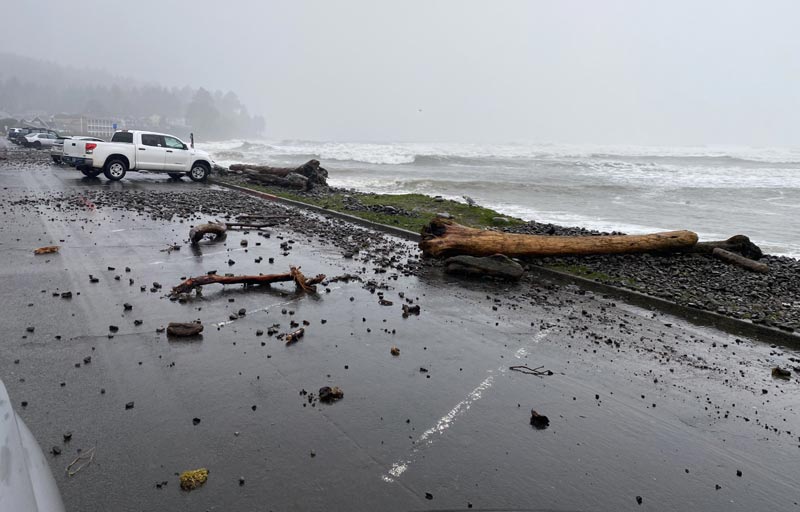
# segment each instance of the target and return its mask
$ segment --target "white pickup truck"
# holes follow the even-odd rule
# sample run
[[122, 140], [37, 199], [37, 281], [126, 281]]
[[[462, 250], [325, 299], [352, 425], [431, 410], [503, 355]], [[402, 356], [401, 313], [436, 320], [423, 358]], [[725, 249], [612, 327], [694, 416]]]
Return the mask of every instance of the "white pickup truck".
[[167, 173], [174, 179], [187, 174], [193, 181], [203, 181], [207, 179], [214, 163], [208, 153], [189, 146], [179, 139], [171, 135], [142, 131], [121, 130], [114, 133], [111, 142], [100, 142], [76, 140], [65, 140], [62, 161], [75, 167], [88, 177], [95, 177], [102, 173], [111, 181], [121, 180], [129, 170], [137, 170]]

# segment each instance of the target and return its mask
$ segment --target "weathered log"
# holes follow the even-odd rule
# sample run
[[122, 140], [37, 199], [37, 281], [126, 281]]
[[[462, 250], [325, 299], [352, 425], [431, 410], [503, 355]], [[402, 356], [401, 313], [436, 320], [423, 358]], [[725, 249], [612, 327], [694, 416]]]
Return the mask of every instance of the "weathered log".
[[176, 323], [174, 322], [169, 324], [167, 328], [167, 336], [183, 337], [187, 337], [199, 335], [204, 330], [204, 326], [199, 322]]
[[221, 276], [214, 274], [209, 274], [188, 279], [173, 288], [171, 294], [174, 296], [184, 293], [190, 293], [193, 289], [210, 284], [244, 284], [249, 285], [269, 284], [277, 282], [282, 282], [295, 281], [297, 287], [306, 292], [312, 293], [316, 291], [315, 285], [321, 282], [325, 279], [325, 275], [320, 274], [312, 278], [306, 278], [298, 268], [294, 267], [290, 267], [290, 272], [281, 274], [255, 275], [231, 276]]
[[191, 243], [196, 245], [207, 235], [213, 235], [213, 241], [218, 241], [226, 236], [227, 226], [223, 223], [207, 223], [198, 225], [190, 229], [189, 238]]
[[465, 255], [454, 256], [445, 260], [445, 272], [453, 274], [463, 274], [473, 276], [488, 276], [511, 280], [519, 280], [525, 271], [521, 265], [501, 253], [486, 257], [477, 257]]
[[715, 257], [724, 261], [741, 267], [754, 272], [763, 273], [768, 273], [769, 267], [764, 263], [758, 262], [740, 255], [739, 255], [718, 247], [713, 249], [711, 254]]
[[724, 241], [717, 241], [699, 242], [688, 250], [688, 252], [697, 253], [712, 254], [715, 248], [720, 248], [730, 252], [739, 254], [747, 258], [754, 260], [760, 259], [763, 255], [761, 249], [746, 236], [742, 235], [736, 235]]
[[517, 234], [471, 228], [457, 224], [447, 219], [435, 218], [422, 230], [422, 241], [418, 244], [425, 255], [436, 257], [455, 255], [489, 256], [495, 254], [503, 254], [509, 257], [533, 257], [554, 256], [678, 251], [697, 244], [697, 235], [690, 231], [677, 231], [640, 235], [598, 236], [549, 236]]
[[267, 184], [307, 190], [327, 187], [327, 180], [328, 174], [327, 170], [321, 167], [319, 160], [311, 160], [296, 168], [285, 168], [248, 164], [234, 164], [230, 166], [230, 170], [244, 172], [249, 179]]

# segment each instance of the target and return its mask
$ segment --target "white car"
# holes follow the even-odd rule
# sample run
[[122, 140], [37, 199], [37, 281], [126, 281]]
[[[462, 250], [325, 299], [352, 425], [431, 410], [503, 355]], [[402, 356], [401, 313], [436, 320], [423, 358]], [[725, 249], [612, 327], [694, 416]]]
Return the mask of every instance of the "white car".
[[62, 162], [64, 147], [65, 140], [78, 140], [100, 142], [104, 142], [104, 140], [99, 138], [87, 136], [59, 136], [54, 142], [51, 147], [50, 154], [54, 163], [59, 164]]
[[49, 147], [53, 145], [58, 137], [51, 133], [33, 133], [25, 136], [25, 146], [32, 147], [36, 149], [41, 149], [45, 147]]
[[102, 173], [111, 181], [121, 180], [129, 170], [137, 170], [166, 173], [175, 179], [187, 175], [195, 182], [205, 181], [213, 168], [214, 162], [208, 153], [188, 145], [175, 136], [155, 132], [120, 130], [113, 135], [111, 142], [94, 142], [74, 140], [65, 141], [62, 161], [76, 167], [86, 176], [95, 177]]

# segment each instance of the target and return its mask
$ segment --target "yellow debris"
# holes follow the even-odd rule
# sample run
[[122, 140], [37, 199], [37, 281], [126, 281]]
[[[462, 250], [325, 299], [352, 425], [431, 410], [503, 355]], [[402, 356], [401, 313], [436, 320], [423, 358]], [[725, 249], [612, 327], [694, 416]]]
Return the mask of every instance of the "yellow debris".
[[202, 485], [206, 482], [208, 475], [208, 470], [204, 468], [186, 471], [180, 475], [180, 484], [181, 488], [188, 491], [193, 490]]

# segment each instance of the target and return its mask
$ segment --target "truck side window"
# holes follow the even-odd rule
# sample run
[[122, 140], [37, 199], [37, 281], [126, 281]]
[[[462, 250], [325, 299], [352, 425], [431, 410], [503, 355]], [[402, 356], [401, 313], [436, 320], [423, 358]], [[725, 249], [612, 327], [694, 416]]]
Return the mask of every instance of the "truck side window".
[[166, 147], [170, 148], [179, 149], [184, 149], [184, 144], [179, 140], [173, 137], [165, 136], [164, 138], [166, 145]]
[[164, 137], [159, 135], [151, 134], [141, 134], [142, 145], [146, 146], [163, 147], [164, 145]]

